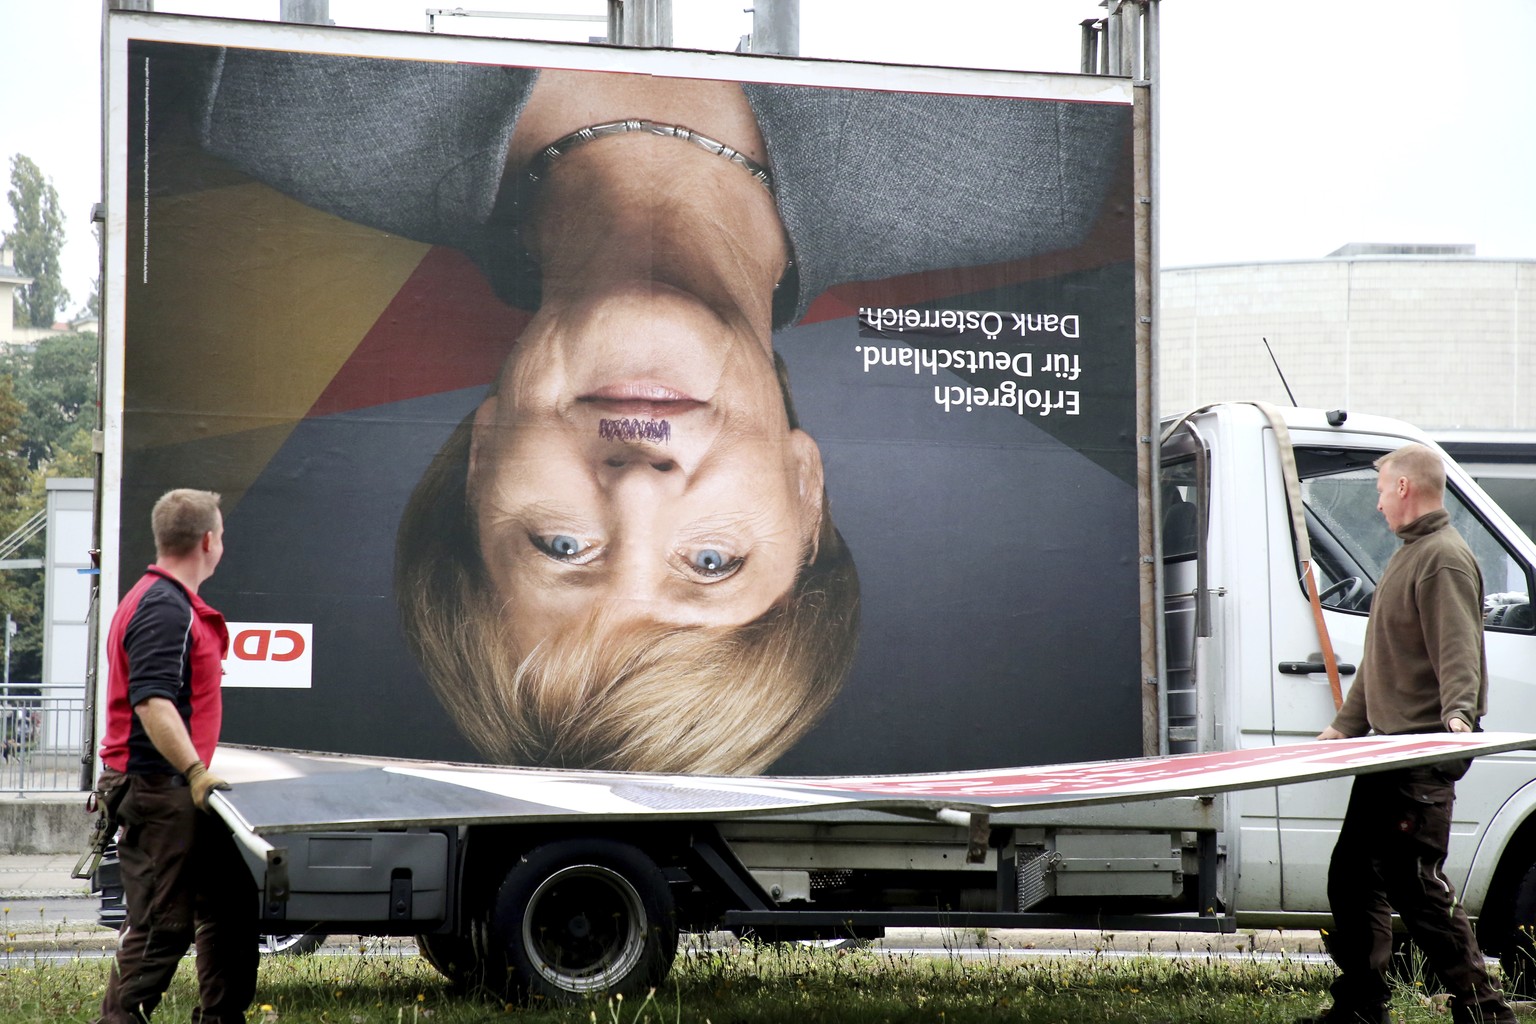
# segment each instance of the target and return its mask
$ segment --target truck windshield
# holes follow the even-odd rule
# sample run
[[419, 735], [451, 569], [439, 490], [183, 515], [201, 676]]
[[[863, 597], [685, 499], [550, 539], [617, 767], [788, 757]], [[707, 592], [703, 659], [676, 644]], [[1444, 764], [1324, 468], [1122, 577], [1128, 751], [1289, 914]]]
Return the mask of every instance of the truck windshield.
[[[1375, 586], [1386, 563], [1401, 544], [1377, 511], [1376, 472], [1371, 464], [1383, 451], [1296, 448], [1307, 522], [1324, 605], [1338, 610], [1368, 613]], [[1472, 549], [1484, 576], [1486, 624], [1500, 628], [1531, 629], [1530, 585], [1525, 567], [1465, 502], [1453, 486], [1447, 486], [1446, 503], [1452, 522]]]

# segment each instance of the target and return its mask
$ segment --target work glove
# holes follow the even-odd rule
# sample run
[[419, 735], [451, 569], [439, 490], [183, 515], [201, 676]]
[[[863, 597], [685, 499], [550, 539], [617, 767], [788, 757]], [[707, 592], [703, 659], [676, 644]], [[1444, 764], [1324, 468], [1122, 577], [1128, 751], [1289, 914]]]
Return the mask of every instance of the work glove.
[[215, 790], [229, 791], [231, 787], [226, 781], [211, 773], [201, 760], [196, 760], [184, 771], [195, 807], [205, 812], [209, 810], [208, 801], [210, 793]]

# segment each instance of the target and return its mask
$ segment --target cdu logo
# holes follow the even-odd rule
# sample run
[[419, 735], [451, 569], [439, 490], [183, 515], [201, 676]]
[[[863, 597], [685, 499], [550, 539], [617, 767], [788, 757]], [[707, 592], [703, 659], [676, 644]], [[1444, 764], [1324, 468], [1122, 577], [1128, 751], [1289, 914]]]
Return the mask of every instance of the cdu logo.
[[224, 661], [223, 687], [282, 688], [310, 688], [312, 684], [312, 644], [313, 626], [309, 623], [265, 623], [229, 622], [230, 649]]

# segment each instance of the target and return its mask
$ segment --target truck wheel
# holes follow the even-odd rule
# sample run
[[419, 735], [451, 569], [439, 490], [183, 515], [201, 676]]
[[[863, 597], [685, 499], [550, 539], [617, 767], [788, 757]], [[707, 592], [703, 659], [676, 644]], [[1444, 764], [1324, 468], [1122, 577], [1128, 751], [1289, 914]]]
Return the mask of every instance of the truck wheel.
[[1505, 993], [1523, 998], [1536, 998], [1536, 866], [1531, 866], [1516, 888], [1509, 934], [1505, 939], [1500, 958]]
[[455, 990], [464, 991], [473, 986], [479, 979], [480, 959], [476, 953], [472, 941], [463, 935], [440, 934], [420, 934], [416, 938], [418, 950], [423, 959], [447, 979]]
[[326, 933], [310, 932], [295, 934], [264, 934], [259, 937], [259, 950], [262, 955], [307, 955], [316, 951], [324, 942], [327, 937]]
[[[530, 851], [510, 870], [497, 895], [491, 922], [491, 946], [505, 957], [508, 996], [528, 995], [566, 1004], [604, 991], [638, 994], [662, 982], [676, 954], [678, 936], [671, 893], [658, 867], [645, 855], [630, 845], [606, 839], [581, 839], [553, 842]], [[487, 981], [497, 976], [488, 968]]]

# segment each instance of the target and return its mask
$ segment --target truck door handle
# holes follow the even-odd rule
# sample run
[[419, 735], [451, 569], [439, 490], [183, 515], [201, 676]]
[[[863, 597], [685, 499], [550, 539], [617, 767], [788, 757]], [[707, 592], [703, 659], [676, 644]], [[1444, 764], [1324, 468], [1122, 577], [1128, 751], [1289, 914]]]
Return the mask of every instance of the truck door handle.
[[[1321, 661], [1296, 662], [1288, 661], [1279, 663], [1278, 667], [1281, 674], [1294, 675], [1303, 675], [1326, 672], [1326, 664]], [[1356, 665], [1347, 663], [1339, 663], [1337, 666], [1340, 676], [1350, 676], [1356, 672]]]

